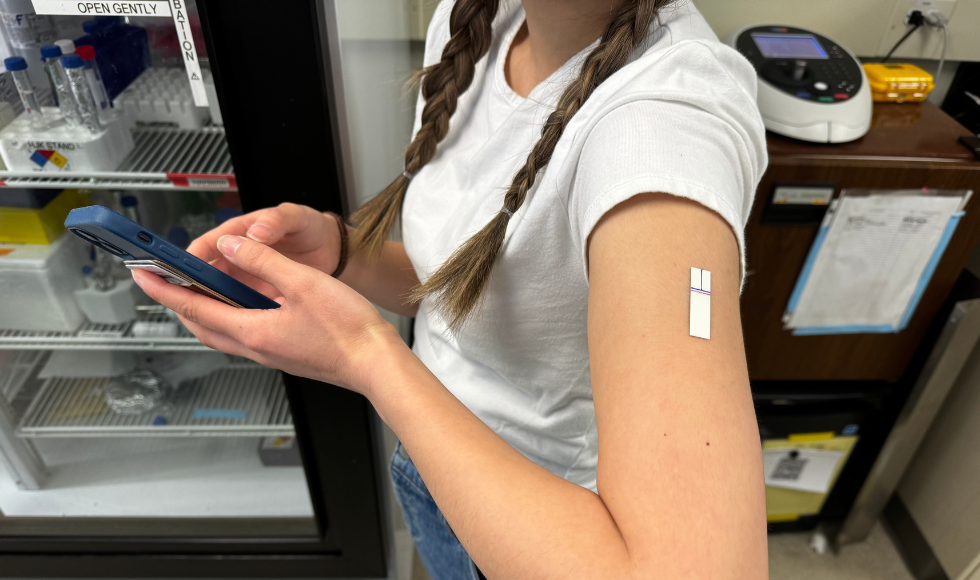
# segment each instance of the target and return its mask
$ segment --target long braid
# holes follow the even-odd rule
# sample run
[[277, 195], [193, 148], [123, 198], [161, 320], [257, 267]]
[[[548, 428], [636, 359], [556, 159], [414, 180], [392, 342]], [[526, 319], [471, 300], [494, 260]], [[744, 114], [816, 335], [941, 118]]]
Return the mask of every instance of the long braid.
[[378, 256], [401, 210], [402, 203], [412, 175], [416, 173], [435, 155], [438, 143], [442, 141], [448, 132], [450, 119], [456, 110], [459, 96], [469, 88], [474, 77], [476, 63], [489, 49], [492, 39], [492, 22], [498, 9], [498, 0], [456, 0], [450, 16], [450, 39], [444, 48], [440, 61], [424, 70], [421, 91], [425, 101], [421, 117], [421, 127], [406, 152], [404, 167], [409, 176], [402, 174], [374, 198], [352, 215], [351, 221], [358, 226], [351, 238], [351, 251], [355, 253], [364, 251], [371, 257]]
[[434, 296], [437, 307], [446, 317], [451, 331], [457, 332], [479, 302], [503, 243], [510, 217], [522, 206], [535, 182], [538, 171], [547, 165], [567, 124], [600, 84], [626, 64], [635, 47], [643, 41], [652, 19], [659, 9], [671, 0], [625, 0], [619, 12], [608, 26], [598, 45], [587, 57], [582, 66], [580, 74], [562, 94], [556, 108], [545, 122], [540, 138], [534, 146], [525, 163], [516, 174], [504, 198], [504, 208], [483, 229], [468, 240], [424, 283], [414, 289], [409, 299], [417, 302], [428, 296]]

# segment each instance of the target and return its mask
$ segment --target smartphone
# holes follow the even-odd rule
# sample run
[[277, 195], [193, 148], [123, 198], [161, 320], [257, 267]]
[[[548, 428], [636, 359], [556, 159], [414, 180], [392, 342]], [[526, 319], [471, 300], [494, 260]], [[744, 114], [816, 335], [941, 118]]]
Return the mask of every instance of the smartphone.
[[135, 222], [105, 207], [96, 205], [73, 209], [69, 214], [64, 224], [70, 231], [89, 242], [122, 259], [129, 269], [144, 269], [160, 276], [174, 284], [186, 287], [201, 294], [239, 308], [258, 309], [275, 309], [281, 306], [276, 302], [169, 242], [161, 237], [148, 231]]

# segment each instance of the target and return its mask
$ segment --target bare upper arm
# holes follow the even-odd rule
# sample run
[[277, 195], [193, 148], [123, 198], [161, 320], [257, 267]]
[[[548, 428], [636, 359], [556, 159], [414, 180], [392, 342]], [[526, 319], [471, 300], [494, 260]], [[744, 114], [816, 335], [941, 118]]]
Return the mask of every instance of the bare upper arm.
[[[765, 505], [759, 437], [749, 389], [739, 315], [740, 263], [736, 239], [728, 223], [698, 203], [665, 194], [647, 193], [623, 202], [603, 217], [590, 236], [589, 350], [599, 438], [598, 490], [624, 536], [639, 577], [687, 578], [767, 578]], [[689, 336], [690, 267], [712, 271], [710, 341]]]

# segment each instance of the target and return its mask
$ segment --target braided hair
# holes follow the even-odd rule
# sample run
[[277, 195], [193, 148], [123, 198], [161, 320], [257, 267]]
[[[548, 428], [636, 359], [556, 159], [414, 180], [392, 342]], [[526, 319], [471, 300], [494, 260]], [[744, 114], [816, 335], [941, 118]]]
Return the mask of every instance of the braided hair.
[[[524, 164], [517, 172], [504, 197], [504, 207], [487, 225], [458, 248], [432, 276], [413, 290], [409, 298], [415, 303], [430, 295], [445, 317], [452, 332], [458, 331], [479, 302], [502, 246], [510, 218], [522, 206], [540, 171], [547, 165], [567, 124], [600, 84], [625, 65], [635, 48], [643, 41], [653, 18], [670, 0], [624, 0], [619, 10], [605, 30], [598, 44], [585, 59], [579, 74], [563, 92], [555, 109], [544, 124], [541, 134]], [[372, 256], [379, 255], [384, 243], [398, 216], [410, 178], [434, 156], [438, 144], [448, 132], [450, 118], [457, 108], [458, 98], [472, 83], [476, 63], [489, 49], [492, 37], [492, 22], [498, 7], [498, 0], [456, 0], [450, 18], [450, 38], [439, 62], [423, 70], [422, 93], [425, 100], [420, 129], [406, 152], [405, 165], [407, 175], [403, 174], [351, 217], [358, 228], [352, 240], [353, 252], [363, 251]]]

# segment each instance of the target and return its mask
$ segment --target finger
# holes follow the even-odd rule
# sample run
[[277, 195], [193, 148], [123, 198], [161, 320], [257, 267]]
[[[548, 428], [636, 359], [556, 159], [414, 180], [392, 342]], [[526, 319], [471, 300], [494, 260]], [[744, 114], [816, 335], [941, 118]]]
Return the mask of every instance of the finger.
[[133, 277], [138, 286], [151, 298], [189, 320], [232, 337], [239, 337], [248, 333], [251, 326], [250, 322], [244, 314], [247, 310], [239, 309], [186, 288], [172, 284], [157, 275], [141, 270], [133, 270]]
[[223, 256], [209, 264], [220, 271], [232, 277], [255, 290], [272, 299], [282, 296], [280, 291], [270, 284], [257, 278], [231, 263]]
[[276, 207], [254, 212], [255, 219], [244, 235], [254, 240], [269, 245], [275, 244], [288, 235], [306, 230], [311, 224], [313, 217], [320, 217], [320, 214], [311, 208], [287, 202]]
[[243, 235], [254, 222], [257, 217], [253, 214], [247, 214], [229, 220], [202, 235], [196, 239], [188, 246], [187, 251], [204, 261], [209, 262], [222, 256], [215, 246], [216, 242], [222, 235]]
[[240, 342], [228, 336], [213, 330], [189, 320], [178, 314], [178, 317], [185, 327], [201, 341], [205, 346], [232, 355], [248, 358], [255, 360], [256, 354]]
[[269, 247], [249, 239], [236, 236], [224, 236], [218, 240], [218, 248], [232, 264], [252, 275], [274, 286], [285, 296], [298, 292], [310, 282], [312, 269], [288, 259]]

